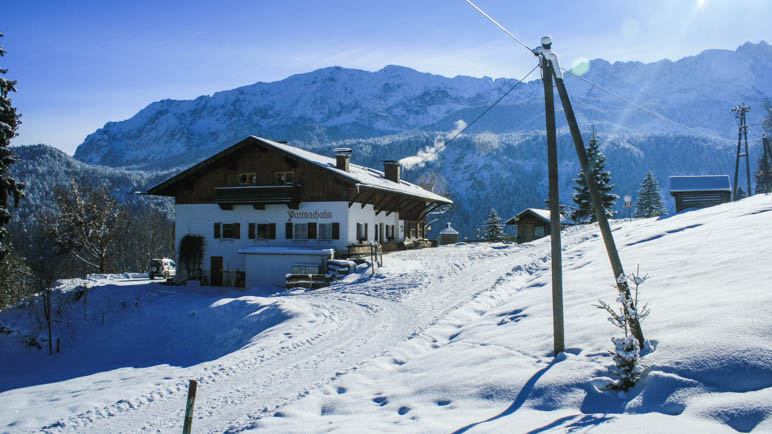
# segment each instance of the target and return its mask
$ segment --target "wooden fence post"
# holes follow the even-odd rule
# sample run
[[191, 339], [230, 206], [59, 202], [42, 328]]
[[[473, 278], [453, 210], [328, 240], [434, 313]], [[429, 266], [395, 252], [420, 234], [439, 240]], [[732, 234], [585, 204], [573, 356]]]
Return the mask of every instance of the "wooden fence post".
[[196, 395], [197, 387], [197, 380], [190, 380], [189, 384], [186, 407], [184, 423], [183, 428], [183, 434], [191, 434], [194, 405]]

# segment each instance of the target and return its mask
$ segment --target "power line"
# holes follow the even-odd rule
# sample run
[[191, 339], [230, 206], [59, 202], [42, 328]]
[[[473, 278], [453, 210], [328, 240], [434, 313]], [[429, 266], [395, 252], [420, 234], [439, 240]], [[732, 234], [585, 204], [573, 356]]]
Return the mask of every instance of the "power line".
[[440, 151], [441, 150], [458, 137], [479, 120], [499, 103], [507, 96], [526, 80], [539, 66], [538, 64], [513, 85], [508, 91], [503, 94], [480, 114], [473, 120], [456, 133], [441, 146], [436, 150]]
[[[647, 108], [604, 87], [570, 71], [563, 68], [560, 68], [566, 73], [581, 80], [602, 91], [640, 110], [680, 127], [695, 132], [700, 136], [734, 143], [736, 139], [732, 139], [720, 136], [705, 133], [695, 128], [686, 125], [673, 119], [667, 117], [658, 112]], [[759, 138], [751, 140], [753, 141], [760, 140]]]
[[466, 2], [483, 16], [495, 25], [500, 29], [506, 34], [528, 50], [530, 52], [533, 54], [533, 50], [524, 42], [519, 38], [512, 33], [502, 25], [484, 11], [470, 0], [465, 0]]
[[[705, 133], [695, 128], [686, 125], [673, 119], [667, 117], [660, 113], [640, 105], [620, 95], [566, 69], [560, 68], [563, 71], [618, 99], [625, 102], [638, 109], [682, 128], [692, 131], [703, 137], [734, 143], [734, 139], [719, 136]], [[533, 54], [533, 50], [524, 42], [483, 10], [470, 0], [464, 0], [474, 9], [514, 40]], [[762, 138], [757, 138], [750, 141], [758, 141]]]

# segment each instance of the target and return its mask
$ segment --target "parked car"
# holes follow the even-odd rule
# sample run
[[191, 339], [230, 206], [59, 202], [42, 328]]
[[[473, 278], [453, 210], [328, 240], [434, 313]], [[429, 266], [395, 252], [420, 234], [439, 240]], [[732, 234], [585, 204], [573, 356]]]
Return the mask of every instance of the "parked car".
[[149, 274], [149, 278], [152, 280], [157, 277], [161, 277], [167, 280], [174, 278], [176, 275], [176, 264], [174, 260], [167, 258], [160, 259], [152, 259], [151, 262]]

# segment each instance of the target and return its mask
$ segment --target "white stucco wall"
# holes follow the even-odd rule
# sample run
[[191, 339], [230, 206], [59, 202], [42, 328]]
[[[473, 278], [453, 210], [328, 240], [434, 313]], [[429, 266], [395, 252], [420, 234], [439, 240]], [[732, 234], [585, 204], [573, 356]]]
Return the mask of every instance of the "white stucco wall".
[[242, 255], [245, 261], [247, 271], [245, 277], [246, 288], [284, 288], [285, 275], [292, 271], [292, 266], [298, 264], [319, 266], [322, 271], [327, 259], [331, 259], [331, 255], [317, 254], [246, 254]]
[[[284, 246], [326, 248], [334, 248], [338, 255], [345, 253], [348, 245], [356, 242], [356, 223], [369, 223], [368, 240], [375, 241], [375, 224], [395, 225], [397, 240], [404, 239], [403, 225], [396, 212], [387, 216], [385, 211], [376, 216], [372, 205], [367, 205], [363, 208], [358, 202], [349, 207], [347, 202], [309, 202], [301, 203], [298, 210], [291, 210], [285, 205], [266, 205], [265, 210], [256, 210], [250, 205], [235, 205], [232, 210], [223, 210], [216, 204], [187, 204], [175, 205], [175, 247], [179, 248], [180, 241], [186, 234], [195, 234], [203, 236], [205, 241], [205, 251], [202, 267], [205, 275], [209, 276], [211, 256], [221, 256], [223, 260], [223, 271], [247, 271], [247, 280], [250, 280], [244, 256], [236, 252], [241, 248], [252, 246]], [[285, 227], [286, 222], [301, 223], [307, 222], [326, 223], [340, 223], [340, 240], [286, 240]], [[248, 239], [248, 223], [276, 223], [276, 239], [271, 240]], [[241, 239], [214, 239], [213, 225], [217, 223], [239, 223], [241, 227]], [[320, 214], [330, 214], [332, 218], [318, 218], [297, 216], [300, 212], [312, 213], [316, 211]], [[295, 217], [290, 219], [290, 211], [295, 211]]]

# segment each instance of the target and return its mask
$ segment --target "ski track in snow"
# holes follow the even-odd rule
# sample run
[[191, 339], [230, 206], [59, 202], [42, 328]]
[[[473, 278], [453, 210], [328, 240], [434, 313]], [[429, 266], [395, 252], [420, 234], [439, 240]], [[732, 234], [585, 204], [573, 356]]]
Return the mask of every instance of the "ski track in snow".
[[198, 432], [238, 432], [255, 427], [258, 420], [297, 400], [375, 357], [385, 354], [399, 342], [414, 338], [455, 309], [516, 276], [529, 274], [548, 265], [549, 257], [536, 255], [530, 246], [502, 245], [497, 256], [470, 250], [437, 249], [441, 254], [426, 255], [419, 251], [408, 251], [385, 256], [386, 266], [374, 276], [365, 276], [355, 283], [343, 284], [299, 295], [287, 295], [296, 303], [305, 304], [313, 313], [315, 321], [279, 329], [286, 337], [279, 345], [253, 350], [236, 363], [216, 361], [193, 367], [186, 378], [181, 377], [174, 385], [155, 386], [140, 396], [121, 400], [107, 407], [96, 408], [40, 428], [47, 432], [72, 432], [177, 431], [183, 419], [188, 377], [200, 381], [193, 424]]

